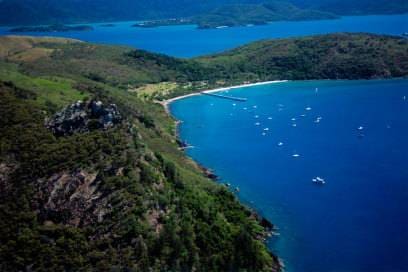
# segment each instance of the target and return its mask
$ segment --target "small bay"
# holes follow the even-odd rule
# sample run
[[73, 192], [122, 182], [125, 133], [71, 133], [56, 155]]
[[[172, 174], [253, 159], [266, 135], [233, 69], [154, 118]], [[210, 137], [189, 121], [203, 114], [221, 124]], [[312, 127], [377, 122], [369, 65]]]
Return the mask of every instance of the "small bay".
[[[181, 138], [194, 147], [187, 150], [187, 154], [205, 166], [214, 170], [221, 178], [221, 182], [232, 183], [232, 188], [239, 187], [238, 197], [277, 225], [279, 234], [270, 239], [269, 246], [273, 252], [283, 259], [289, 271], [405, 271], [408, 267], [408, 205], [408, 80], [375, 80], [371, 81], [313, 81], [281, 83], [237, 89], [223, 94], [247, 98], [247, 102], [238, 102], [207, 96], [198, 96], [176, 101], [169, 106], [173, 115], [182, 122], [179, 129]], [[326, 185], [316, 184], [311, 180], [317, 177], [324, 178]]]

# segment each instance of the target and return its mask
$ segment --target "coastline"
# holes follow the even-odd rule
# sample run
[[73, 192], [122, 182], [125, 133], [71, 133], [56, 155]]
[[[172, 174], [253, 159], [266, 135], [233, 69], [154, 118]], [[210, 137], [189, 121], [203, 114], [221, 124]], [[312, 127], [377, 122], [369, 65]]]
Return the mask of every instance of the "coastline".
[[165, 109], [166, 112], [170, 115], [171, 115], [171, 113], [169, 109], [169, 106], [172, 102], [190, 97], [200, 95], [203, 93], [213, 93], [236, 89], [243, 88], [258, 86], [265, 85], [288, 82], [290, 80], [275, 80], [273, 81], [268, 81], [253, 83], [248, 83], [237, 85], [227, 87], [223, 87], [214, 89], [211, 89], [200, 91], [193, 93], [175, 97], [173, 98], [162, 101], [158, 101]]
[[[194, 96], [201, 95], [204, 93], [213, 93], [242, 88], [281, 83], [289, 82], [289, 80], [276, 80], [272, 81], [269, 81], [253, 83], [249, 83], [227, 87], [205, 90], [185, 95], [175, 97], [167, 100], [161, 101], [156, 101], [163, 106], [166, 112], [170, 117], [174, 118], [171, 113], [169, 106], [172, 102]], [[239, 203], [244, 207], [249, 210], [259, 223], [263, 227], [265, 232], [263, 237], [258, 237], [259, 240], [264, 242], [268, 239], [275, 235], [274, 229], [275, 231], [276, 226], [272, 223], [258, 211], [252, 207], [247, 203], [243, 203], [241, 199], [239, 199]], [[200, 164], [196, 161], [194, 159], [190, 158], [202, 171], [205, 176], [218, 184], [222, 185], [224, 183], [219, 183], [219, 177], [210, 169]], [[269, 250], [269, 253], [276, 262], [276, 268], [275, 272], [285, 272], [285, 264], [283, 259]], [[175, 118], [176, 131], [176, 135], [177, 141], [182, 149], [184, 149], [182, 140], [178, 133], [178, 128], [180, 121]]]

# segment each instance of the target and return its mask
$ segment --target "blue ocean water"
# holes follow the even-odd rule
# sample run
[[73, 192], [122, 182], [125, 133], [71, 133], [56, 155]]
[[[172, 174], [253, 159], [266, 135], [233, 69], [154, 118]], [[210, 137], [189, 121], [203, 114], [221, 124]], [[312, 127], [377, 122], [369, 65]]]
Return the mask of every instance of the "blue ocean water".
[[256, 40], [274, 38], [279, 38], [338, 32], [368, 32], [384, 34], [400, 35], [408, 30], [408, 14], [404, 15], [343, 17], [337, 20], [331, 20], [296, 22], [275, 22], [265, 26], [239, 27], [219, 29], [199, 30], [193, 25], [150, 28], [140, 28], [130, 27], [135, 22], [122, 22], [114, 23], [116, 27], [104, 27], [99, 24], [92, 24], [94, 31], [84, 32], [48, 32], [38, 33], [34, 32], [20, 33], [9, 33], [8, 28], [0, 27], [0, 35], [18, 34], [23, 35], [68, 37], [96, 43], [125, 45], [179, 57], [191, 57], [206, 54], [215, 53], [239, 46]]
[[[186, 152], [194, 159], [213, 170], [222, 178], [221, 182], [229, 182], [240, 188], [239, 197], [277, 225], [280, 235], [269, 240], [269, 248], [284, 260], [288, 271], [316, 272], [339, 271], [408, 271], [408, 80], [370, 81], [321, 81], [291, 82], [237, 89], [226, 93], [228, 95], [248, 98], [248, 102], [237, 102], [206, 96], [196, 96], [171, 103], [171, 111], [177, 119], [181, 120], [180, 136], [194, 147]], [[326, 180], [326, 185], [313, 184], [312, 179], [318, 176]]]

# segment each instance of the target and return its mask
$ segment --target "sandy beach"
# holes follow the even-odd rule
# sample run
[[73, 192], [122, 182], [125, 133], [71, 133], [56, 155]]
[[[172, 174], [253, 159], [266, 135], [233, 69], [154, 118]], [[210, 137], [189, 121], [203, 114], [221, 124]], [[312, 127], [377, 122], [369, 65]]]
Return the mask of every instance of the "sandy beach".
[[230, 90], [249, 87], [264, 85], [266, 85], [278, 83], [288, 82], [288, 80], [277, 80], [273, 81], [268, 81], [255, 83], [251, 83], [232, 86], [213, 89], [200, 91], [198, 92], [185, 95], [176, 97], [163, 101], [160, 102], [165, 108], [168, 113], [170, 113], [168, 107], [169, 104], [177, 100], [183, 99], [194, 96], [199, 95], [203, 93], [213, 93]]

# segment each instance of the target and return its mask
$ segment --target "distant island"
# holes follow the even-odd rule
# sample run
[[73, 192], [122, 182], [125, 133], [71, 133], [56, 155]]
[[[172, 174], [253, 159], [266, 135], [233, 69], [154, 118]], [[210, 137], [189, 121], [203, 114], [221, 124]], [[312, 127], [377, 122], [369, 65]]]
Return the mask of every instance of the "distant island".
[[135, 24], [134, 27], [153, 27], [173, 25], [196, 24], [200, 29], [217, 28], [241, 26], [262, 25], [277, 21], [300, 21], [313, 20], [336, 19], [340, 17], [332, 13], [315, 10], [303, 9], [297, 7], [287, 2], [273, 1], [261, 4], [245, 4], [225, 5], [208, 12], [199, 15], [186, 18], [178, 18], [158, 20], [151, 20]]
[[336, 19], [340, 17], [331, 13], [314, 10], [302, 9], [297, 7], [290, 3], [274, 1], [261, 4], [226, 5], [216, 9], [204, 15], [196, 16], [193, 20], [198, 24], [199, 28], [215, 28], [225, 26], [231, 27], [238, 26], [261, 25], [276, 21], [304, 21], [311, 20]]
[[41, 26], [32, 26], [18, 27], [12, 28], [8, 31], [11, 32], [59, 32], [78, 31], [92, 31], [93, 27], [86, 25], [79, 25], [73, 26], [58, 24], [53, 24], [55, 25]]
[[175, 18], [171, 19], [155, 20], [141, 22], [137, 23], [131, 26], [133, 27], [150, 28], [162, 26], [180, 25], [191, 24], [195, 24], [195, 23], [192, 19], [186, 18]]

